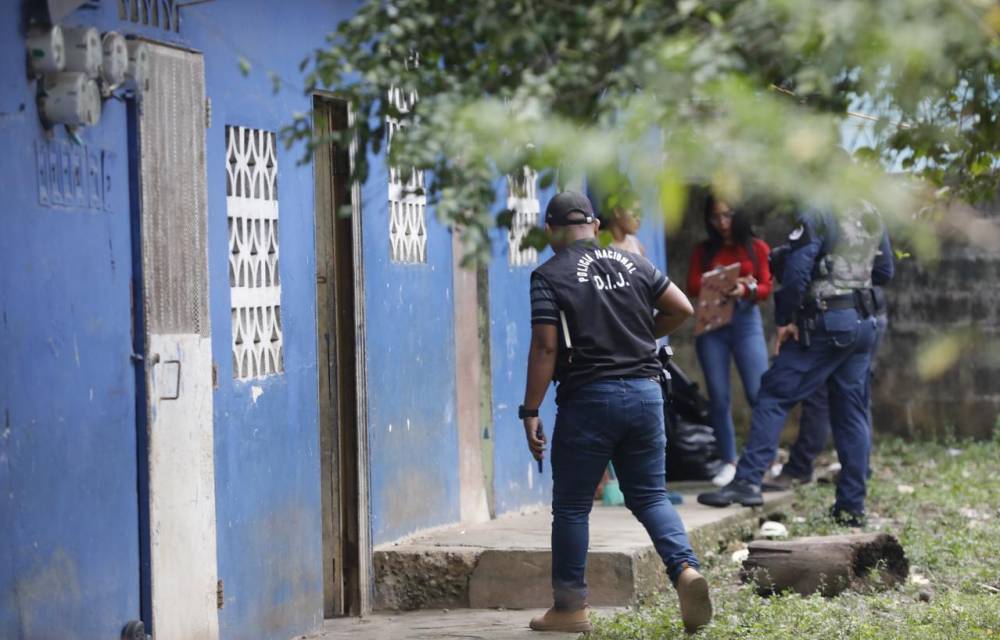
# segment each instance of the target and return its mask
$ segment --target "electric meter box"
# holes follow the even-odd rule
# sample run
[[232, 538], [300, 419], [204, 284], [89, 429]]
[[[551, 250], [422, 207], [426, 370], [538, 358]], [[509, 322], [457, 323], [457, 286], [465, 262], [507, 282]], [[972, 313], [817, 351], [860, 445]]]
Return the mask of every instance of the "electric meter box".
[[50, 124], [62, 124], [72, 126], [94, 126], [99, 123], [101, 112], [101, 99], [96, 81], [79, 72], [60, 72], [46, 76], [44, 88], [39, 99], [40, 112], [44, 121]]
[[90, 78], [98, 78], [101, 70], [103, 56], [100, 35], [94, 27], [67, 27], [63, 29], [66, 57], [65, 72], [80, 72], [86, 74]]
[[63, 30], [58, 25], [50, 28], [36, 28], [29, 31], [26, 40], [28, 59], [28, 64], [31, 75], [35, 76], [62, 71], [65, 67], [65, 44]]

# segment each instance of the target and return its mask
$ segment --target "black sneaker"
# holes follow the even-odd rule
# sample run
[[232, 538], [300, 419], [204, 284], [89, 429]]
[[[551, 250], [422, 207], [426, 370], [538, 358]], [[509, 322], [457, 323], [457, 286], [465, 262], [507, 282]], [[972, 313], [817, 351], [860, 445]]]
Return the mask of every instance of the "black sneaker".
[[777, 476], [769, 480], [762, 483], [761, 488], [763, 492], [768, 492], [787, 491], [798, 485], [807, 484], [811, 482], [812, 478], [802, 478], [794, 476], [783, 471]]
[[864, 527], [866, 523], [866, 515], [863, 510], [858, 512], [841, 509], [835, 505], [830, 508], [829, 515], [835, 522], [843, 526], [858, 528]]
[[725, 507], [735, 503], [748, 507], [764, 505], [760, 487], [740, 481], [734, 480], [717, 491], [699, 494], [696, 500], [701, 504], [714, 507]]

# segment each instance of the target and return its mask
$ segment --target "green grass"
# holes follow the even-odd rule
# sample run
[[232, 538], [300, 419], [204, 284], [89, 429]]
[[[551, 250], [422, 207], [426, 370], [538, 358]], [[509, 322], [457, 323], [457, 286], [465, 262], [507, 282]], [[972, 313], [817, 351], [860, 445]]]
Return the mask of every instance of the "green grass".
[[[1000, 438], [993, 442], [934, 444], [906, 444], [896, 441], [878, 442], [872, 461], [874, 476], [869, 486], [867, 531], [885, 531], [898, 537], [910, 562], [910, 581], [894, 589], [868, 594], [847, 593], [834, 598], [785, 595], [763, 599], [738, 580], [738, 565], [731, 561], [731, 552], [740, 546], [740, 540], [701, 559], [712, 589], [716, 615], [714, 623], [695, 637], [706, 640], [739, 639], [852, 639], [965, 639], [1000, 638]], [[627, 612], [612, 616], [595, 616], [594, 639], [684, 638], [675, 597], [671, 592]], [[797, 490], [795, 502], [786, 512], [790, 536], [822, 535], [852, 532], [830, 521], [825, 514], [833, 500], [833, 486], [814, 483]], [[930, 583], [921, 585], [914, 575], [924, 577]]]

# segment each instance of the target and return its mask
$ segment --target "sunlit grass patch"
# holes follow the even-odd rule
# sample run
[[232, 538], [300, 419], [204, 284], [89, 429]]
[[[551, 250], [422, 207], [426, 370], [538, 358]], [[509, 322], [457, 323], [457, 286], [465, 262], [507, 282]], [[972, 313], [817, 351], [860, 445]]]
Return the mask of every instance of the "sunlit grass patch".
[[[873, 476], [869, 489], [867, 531], [883, 531], [895, 535], [903, 546], [911, 565], [910, 581], [896, 589], [870, 594], [849, 593], [833, 598], [786, 595], [762, 599], [738, 580], [739, 565], [730, 560], [730, 548], [707, 555], [704, 570], [712, 586], [716, 612], [715, 622], [696, 637], [708, 639], [862, 639], [960, 639], [1000, 638], [1000, 442], [963, 442], [908, 444], [896, 440], [877, 443], [872, 461]], [[675, 595], [671, 592], [628, 612], [597, 620], [594, 639], [686, 638], [680, 623]], [[850, 529], [836, 525], [825, 515], [833, 499], [833, 485], [815, 483], [797, 489], [795, 503], [787, 510], [785, 522], [791, 537], [851, 533]]]

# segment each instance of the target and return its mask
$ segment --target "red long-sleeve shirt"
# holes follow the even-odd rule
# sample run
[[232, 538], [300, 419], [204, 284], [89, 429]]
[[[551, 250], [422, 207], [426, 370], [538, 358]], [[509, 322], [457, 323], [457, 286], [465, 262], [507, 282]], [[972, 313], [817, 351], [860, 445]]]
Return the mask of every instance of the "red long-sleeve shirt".
[[768, 259], [770, 251], [768, 244], [759, 238], [754, 238], [752, 244], [757, 260], [757, 270], [753, 269], [753, 263], [746, 249], [742, 246], [730, 245], [721, 247], [714, 255], [707, 269], [703, 268], [704, 244], [699, 244], [692, 253], [687, 282], [687, 294], [692, 297], [697, 297], [700, 292], [702, 276], [703, 272], [736, 263], [740, 264], [739, 276], [744, 277], [752, 275], [757, 281], [758, 286], [757, 291], [756, 302], [764, 302], [772, 291], [772, 277], [770, 271]]

